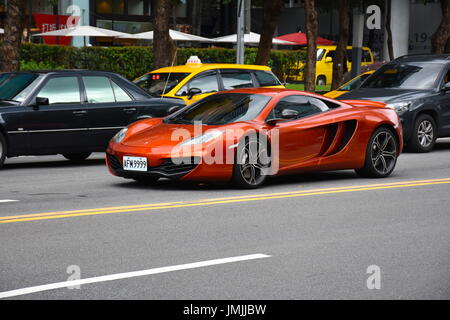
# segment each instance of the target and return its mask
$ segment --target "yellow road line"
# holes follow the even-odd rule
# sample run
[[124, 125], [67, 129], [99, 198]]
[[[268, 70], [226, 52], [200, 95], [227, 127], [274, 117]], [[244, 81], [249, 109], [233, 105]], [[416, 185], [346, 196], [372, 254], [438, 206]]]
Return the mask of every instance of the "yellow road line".
[[450, 184], [450, 178], [444, 178], [440, 179], [434, 179], [398, 182], [392, 183], [355, 186], [348, 186], [332, 188], [314, 189], [309, 190], [262, 194], [255, 194], [251, 195], [198, 200], [192, 201], [184, 201], [161, 203], [138, 205], [89, 209], [65, 211], [18, 215], [14, 216], [4, 216], [0, 217], [0, 223], [7, 223], [32, 221], [95, 215], [115, 213], [126, 213], [174, 208], [202, 206], [243, 202], [266, 200], [328, 194], [387, 189], [412, 187], [445, 184]]

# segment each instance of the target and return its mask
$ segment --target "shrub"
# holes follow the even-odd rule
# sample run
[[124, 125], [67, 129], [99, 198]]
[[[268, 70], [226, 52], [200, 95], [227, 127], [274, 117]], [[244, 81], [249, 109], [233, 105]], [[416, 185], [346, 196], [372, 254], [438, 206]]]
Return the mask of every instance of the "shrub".
[[[101, 70], [114, 72], [118, 73], [131, 80], [147, 72], [153, 70], [153, 53], [151, 47], [141, 47], [137, 46], [129, 47], [87, 47], [79, 48], [68, 46], [62, 46], [24, 43], [21, 49], [21, 68], [25, 70], [35, 66], [45, 66], [45, 69], [78, 69]], [[198, 56], [203, 62], [216, 63], [235, 63], [236, 57], [236, 51], [233, 49], [215, 48], [178, 48], [176, 64], [183, 64], [192, 55]], [[269, 65], [275, 73], [282, 79], [290, 72], [294, 63], [300, 60], [304, 61], [305, 57], [305, 50], [272, 50], [270, 58]], [[245, 64], [254, 64], [257, 52], [257, 48], [245, 48]]]

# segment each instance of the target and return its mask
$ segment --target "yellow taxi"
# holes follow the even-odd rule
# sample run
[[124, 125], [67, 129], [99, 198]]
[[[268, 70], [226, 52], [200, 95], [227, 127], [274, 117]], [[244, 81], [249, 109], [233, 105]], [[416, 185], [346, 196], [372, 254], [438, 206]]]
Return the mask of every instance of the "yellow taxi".
[[[316, 85], [326, 85], [331, 84], [332, 79], [333, 59], [336, 49], [336, 45], [317, 45], [316, 68]], [[296, 66], [295, 70], [291, 70], [292, 75], [288, 76], [290, 80], [299, 81], [303, 81], [303, 70], [305, 66], [305, 62], [299, 62]], [[361, 66], [368, 65], [374, 63], [374, 59], [371, 50], [367, 47], [363, 47], [362, 59]], [[347, 45], [347, 70], [350, 71], [352, 64], [351, 62], [352, 58], [352, 47]]]
[[371, 70], [359, 75], [341, 86], [334, 90], [326, 93], [325, 92], [324, 96], [335, 99], [337, 97], [349, 91], [354, 90], [359, 88], [364, 80], [370, 75], [375, 72], [375, 70]]
[[269, 67], [258, 65], [224, 64], [203, 64], [198, 57], [194, 56], [188, 59], [187, 63], [183, 65], [161, 68], [148, 73], [134, 80], [136, 84], [153, 95], [183, 99], [186, 104], [190, 104], [207, 96], [219, 91], [241, 88], [257, 87], [280, 88], [284, 88], [279, 79], [274, 75]]

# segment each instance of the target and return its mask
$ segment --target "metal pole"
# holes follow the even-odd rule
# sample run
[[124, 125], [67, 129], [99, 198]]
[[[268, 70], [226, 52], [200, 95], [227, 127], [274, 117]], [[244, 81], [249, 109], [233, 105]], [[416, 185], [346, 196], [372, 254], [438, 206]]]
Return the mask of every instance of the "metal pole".
[[244, 16], [245, 18], [244, 11], [244, 1], [246, 0], [238, 0], [237, 11], [237, 38], [236, 63], [239, 64], [244, 64]]
[[351, 73], [352, 79], [361, 73], [362, 50], [364, 27], [364, 14], [359, 9], [355, 9], [353, 15], [353, 28], [352, 51], [352, 56]]

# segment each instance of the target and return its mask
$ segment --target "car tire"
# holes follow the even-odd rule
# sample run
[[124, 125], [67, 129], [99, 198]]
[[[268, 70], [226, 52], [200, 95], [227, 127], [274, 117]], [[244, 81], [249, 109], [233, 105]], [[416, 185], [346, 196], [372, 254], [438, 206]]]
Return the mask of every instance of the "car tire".
[[321, 86], [325, 86], [326, 84], [326, 77], [324, 76], [319, 76], [317, 79], [316, 85]]
[[261, 135], [251, 135], [249, 136], [245, 136], [238, 144], [235, 155], [235, 161], [233, 167], [233, 172], [232, 179], [236, 187], [243, 189], [250, 189], [257, 188], [263, 184], [267, 177], [268, 171], [270, 168], [270, 147], [265, 136]]
[[437, 128], [434, 118], [427, 114], [423, 114], [418, 116], [415, 122], [413, 130], [412, 136], [408, 142], [408, 150], [418, 153], [423, 153], [430, 152], [434, 147], [436, 141], [437, 135]]
[[7, 147], [6, 140], [2, 133], [0, 133], [0, 168], [2, 167], [6, 158], [7, 151]]
[[91, 155], [91, 153], [90, 152], [86, 152], [84, 153], [67, 153], [63, 154], [64, 157], [69, 160], [75, 162], [79, 162], [83, 161]]
[[370, 139], [366, 148], [365, 159], [365, 163], [363, 168], [355, 169], [356, 173], [362, 177], [375, 178], [383, 178], [389, 176], [394, 169], [397, 161], [398, 153], [399, 148], [397, 138], [393, 132], [388, 127], [382, 127], [375, 130]]

